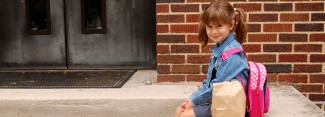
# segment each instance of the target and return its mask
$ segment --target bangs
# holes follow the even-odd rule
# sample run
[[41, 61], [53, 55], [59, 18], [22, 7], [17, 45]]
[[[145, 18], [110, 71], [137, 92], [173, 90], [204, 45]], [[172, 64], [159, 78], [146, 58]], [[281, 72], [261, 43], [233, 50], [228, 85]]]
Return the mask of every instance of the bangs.
[[223, 10], [219, 7], [220, 8], [211, 7], [207, 9], [206, 10], [201, 16], [201, 23], [203, 23], [205, 25], [209, 25], [210, 23], [220, 25], [218, 24], [228, 23], [226, 24], [231, 24], [231, 23], [234, 18], [231, 18], [235, 16], [229, 16], [231, 15], [226, 12], [228, 11]]

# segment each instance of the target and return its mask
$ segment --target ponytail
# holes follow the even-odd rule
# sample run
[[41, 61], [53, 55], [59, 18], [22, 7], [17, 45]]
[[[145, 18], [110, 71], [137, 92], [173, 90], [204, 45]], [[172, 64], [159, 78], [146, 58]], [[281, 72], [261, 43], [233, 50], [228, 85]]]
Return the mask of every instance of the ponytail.
[[247, 25], [245, 24], [246, 22], [246, 15], [243, 10], [239, 8], [238, 8], [233, 9], [236, 11], [234, 12], [238, 12], [238, 16], [239, 17], [235, 16], [235, 30], [234, 30], [236, 34], [236, 38], [239, 43], [242, 44], [244, 41], [245, 43], [245, 40], [247, 36]]

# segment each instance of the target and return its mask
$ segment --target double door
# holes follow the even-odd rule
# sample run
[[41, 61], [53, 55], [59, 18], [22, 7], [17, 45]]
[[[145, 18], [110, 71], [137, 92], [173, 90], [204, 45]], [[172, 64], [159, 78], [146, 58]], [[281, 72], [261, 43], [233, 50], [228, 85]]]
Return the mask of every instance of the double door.
[[150, 68], [156, 66], [155, 39], [156, 35], [155, 26], [155, 1], [151, 0], [0, 0], [0, 68], [29, 68], [52, 69], [75, 69], [84, 68], [88, 69], [97, 68]]

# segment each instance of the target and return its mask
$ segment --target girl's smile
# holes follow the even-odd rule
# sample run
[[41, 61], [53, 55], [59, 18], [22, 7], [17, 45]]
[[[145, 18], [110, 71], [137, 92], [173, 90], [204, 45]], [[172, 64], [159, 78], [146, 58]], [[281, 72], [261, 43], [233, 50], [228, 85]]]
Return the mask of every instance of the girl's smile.
[[216, 39], [220, 36], [211, 36], [212, 39]]

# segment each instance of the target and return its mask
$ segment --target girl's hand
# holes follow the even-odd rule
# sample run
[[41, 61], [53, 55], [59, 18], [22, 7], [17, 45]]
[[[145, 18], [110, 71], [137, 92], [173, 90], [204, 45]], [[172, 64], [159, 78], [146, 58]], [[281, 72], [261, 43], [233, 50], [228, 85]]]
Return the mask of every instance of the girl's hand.
[[193, 109], [194, 105], [193, 103], [189, 102], [188, 104], [187, 102], [186, 109]]
[[186, 99], [185, 100], [181, 105], [181, 112], [184, 112], [187, 107], [188, 103], [189, 105], [190, 100], [188, 98]]

